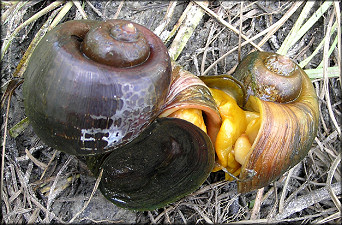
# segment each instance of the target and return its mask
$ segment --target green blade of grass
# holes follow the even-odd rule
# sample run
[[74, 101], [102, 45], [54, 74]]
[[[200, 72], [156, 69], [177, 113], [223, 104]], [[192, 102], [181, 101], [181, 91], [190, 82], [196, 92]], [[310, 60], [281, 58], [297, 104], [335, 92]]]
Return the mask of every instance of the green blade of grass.
[[64, 17], [69, 11], [73, 5], [73, 2], [69, 1], [63, 6], [63, 8], [61, 10], [55, 18], [50, 25], [48, 29], [49, 30], [53, 29]]
[[51, 3], [51, 4], [35, 14], [23, 23], [16, 28], [7, 40], [5, 40], [2, 46], [1, 51], [1, 56], [0, 61], [2, 60], [10, 44], [14, 38], [19, 32], [20, 30], [29, 24], [35, 21], [42, 16], [64, 3], [64, 1], [58, 1]]
[[[327, 57], [330, 57], [332, 53], [335, 49], [337, 45], [338, 39], [338, 37], [336, 36], [333, 43], [332, 44], [329, 49]], [[324, 63], [322, 59], [321, 63], [317, 66], [317, 68], [321, 68], [323, 67], [323, 63]]]
[[44, 36], [48, 30], [48, 27], [51, 22], [58, 12], [59, 11], [54, 11], [49, 17], [39, 30], [35, 35], [29, 46], [25, 52], [14, 72], [13, 75], [13, 77], [21, 77], [24, 72], [25, 71], [29, 60], [35, 48], [40, 41]]
[[276, 52], [283, 55], [286, 55], [288, 49], [290, 49], [306, 32], [316, 23], [318, 19], [322, 17], [323, 15], [333, 3], [332, 1], [325, 1], [315, 13], [309, 18], [305, 24], [301, 26], [301, 27], [297, 32], [291, 33], [286, 44], [287, 45], [283, 47], [283, 45], [282, 44], [281, 48]]
[[[204, 15], [204, 11], [198, 6], [190, 2], [188, 7], [190, 7], [190, 8], [187, 14], [186, 18], [183, 23], [180, 27], [175, 38], [174, 39], [170, 47], [169, 48], [169, 54], [171, 58], [171, 59], [175, 61], [181, 53], [185, 46], [191, 36]], [[203, 2], [203, 4], [207, 5], [210, 3], [206, 2]]]
[[[323, 78], [323, 68], [318, 68], [314, 69], [308, 69], [304, 70], [309, 77], [309, 78], [313, 80], [314, 79], [318, 79]], [[327, 71], [328, 71], [327, 76], [328, 74], [328, 78], [340, 77], [339, 76], [339, 70], [338, 66], [333, 66], [335, 67], [329, 67]]]
[[297, 34], [295, 34], [294, 38], [290, 44], [290, 46], [293, 46], [303, 35], [307, 33], [307, 32], [323, 15], [328, 9], [332, 4], [332, 1], [325, 1], [320, 7], [308, 20], [300, 29]]
[[83, 8], [84, 6], [84, 5], [82, 6], [80, 2], [81, 1], [76, 0], [72, 0], [73, 4], [76, 6], [83, 18], [84, 19], [88, 19], [88, 17], [85, 12]]
[[29, 125], [29, 121], [27, 117], [25, 117], [25, 118], [13, 126], [9, 131], [10, 136], [14, 138], [15, 138], [25, 130], [28, 126]]
[[342, 65], [341, 60], [342, 42], [341, 25], [341, 13], [339, 2], [334, 2], [334, 9], [335, 11], [337, 24], [338, 24], [341, 26], [338, 26], [337, 31], [338, 41], [337, 62], [337, 63], [339, 67], [340, 71], [339, 80], [341, 89], [342, 89], [341, 84], [342, 80], [341, 82]]
[[[243, 42], [241, 45], [241, 47], [262, 36], [266, 34], [266, 35], [263, 39], [258, 45], [261, 47], [263, 43], [265, 43], [274, 32], [280, 28], [298, 8], [301, 4], [300, 2], [296, 2], [285, 14], [284, 16], [271, 26], [259, 33], [252, 37], [248, 40]], [[202, 75], [207, 75], [210, 70], [228, 55], [232, 53], [237, 50], [238, 50], [238, 46], [236, 46], [221, 56], [214, 62], [204, 71]]]
[[[299, 66], [302, 68], [304, 68], [312, 59], [322, 48], [324, 43], [325, 37], [324, 37], [311, 55], [299, 63]], [[336, 21], [333, 26], [332, 29], [332, 34], [336, 31], [337, 23], [337, 21]]]
[[286, 55], [287, 52], [290, 47], [289, 43], [290, 43], [293, 37], [299, 30], [302, 24], [307, 17], [308, 17], [310, 9], [312, 8], [315, 3], [316, 2], [310, 1], [308, 1], [303, 8], [301, 13], [295, 23], [291, 30], [287, 36], [279, 49], [277, 53], [279, 54]]
[[[17, 13], [15, 12], [18, 11], [21, 7], [27, 3], [28, 2], [22, 2], [16, 1], [18, 2], [14, 2], [12, 6], [11, 4], [11, 7], [4, 12], [1, 16], [1, 24], [4, 25], [8, 20], [8, 16], [13, 13]], [[20, 4], [22, 5], [19, 5]]]
[[[271, 26], [268, 28], [266, 30], [272, 27], [273, 27], [258, 44], [260, 47], [264, 45], [271, 37], [274, 33], [280, 29], [280, 27], [284, 25], [284, 24], [290, 17], [302, 4], [301, 0], [300, 2], [295, 2], [292, 6], [283, 16], [283, 17]], [[257, 33], [256, 37], [258, 35]]]

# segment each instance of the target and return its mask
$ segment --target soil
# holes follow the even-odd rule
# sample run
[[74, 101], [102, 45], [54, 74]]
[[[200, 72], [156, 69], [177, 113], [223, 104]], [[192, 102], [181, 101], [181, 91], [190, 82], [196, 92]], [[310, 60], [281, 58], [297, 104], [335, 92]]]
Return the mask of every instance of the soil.
[[[2, 200], [3, 221], [7, 223], [48, 222], [66, 222], [71, 220], [82, 208], [91, 195], [96, 181], [83, 162], [72, 156], [54, 150], [40, 141], [30, 125], [15, 138], [7, 134], [6, 140], [4, 180], [4, 187], [8, 205]], [[236, 192], [236, 181], [223, 182], [224, 172], [212, 173], [197, 192], [165, 208], [148, 212], [136, 212], [120, 208], [105, 199], [97, 189], [89, 204], [73, 222], [78, 223], [152, 223], [207, 223], [211, 221], [217, 223], [250, 219], [258, 191], [242, 194]], [[297, 196], [303, 196], [322, 187], [327, 178], [327, 173], [336, 155], [341, 151], [340, 138], [329, 113], [325, 99], [320, 98], [320, 127], [316, 139], [308, 156], [294, 170], [287, 195], [288, 201]], [[205, 14], [180, 55], [177, 62], [187, 70], [197, 75], [201, 75], [201, 62], [205, 52], [204, 68], [206, 68], [222, 55], [238, 44], [239, 37], [212, 17]], [[243, 12], [245, 16], [242, 25], [242, 31], [246, 36], [250, 37], [260, 32], [280, 19], [292, 4], [281, 1], [263, 1], [257, 2], [245, 1]], [[166, 1], [128, 1], [123, 4], [117, 18], [130, 20], [145, 26], [154, 32], [163, 21], [170, 3]], [[13, 78], [14, 71], [36, 33], [51, 13], [48, 13], [23, 29], [12, 42], [2, 62], [1, 71], [2, 93], [5, 93], [6, 83]], [[323, 39], [327, 20], [320, 19], [289, 52], [289, 56], [299, 62], [311, 54]], [[265, 219], [274, 218], [278, 215], [278, 203], [287, 174], [283, 175], [279, 180], [265, 187], [263, 201], [257, 218]], [[312, 222], [320, 218], [324, 218], [337, 212], [330, 197], [285, 218], [291, 219], [308, 215], [308, 219], [299, 221]], [[239, 29], [240, 19], [240, 3], [232, 1], [215, 1], [210, 3], [209, 8]], [[37, 1], [18, 13], [18, 18], [12, 17], [1, 29], [1, 41], [21, 23], [52, 2], [50, 1]], [[90, 1], [101, 14], [96, 13], [84, 0], [84, 11], [88, 14], [88, 19], [101, 20], [112, 18], [117, 12], [121, 2], [117, 1]], [[261, 47], [265, 51], [277, 52], [301, 12], [303, 6]], [[10, 129], [25, 117], [23, 105], [22, 87], [20, 85], [14, 92], [10, 102], [7, 128]], [[332, 77], [328, 82], [330, 100], [335, 115], [339, 118], [342, 110], [341, 101], [341, 81]], [[209, 75], [230, 73], [238, 63], [238, 55], [235, 50], [210, 71]], [[189, 3], [180, 1], [176, 6], [169, 23], [164, 30], [171, 31]], [[61, 22], [82, 17], [75, 5]], [[311, 61], [304, 69], [316, 68], [323, 58], [321, 53]], [[319, 95], [322, 91], [323, 79], [317, 79], [312, 81]], [[255, 48], [250, 44], [241, 48], [241, 57], [245, 55]], [[2, 134], [4, 134], [7, 102], [2, 109]], [[28, 150], [35, 159], [48, 166], [45, 172], [44, 166], [39, 166], [29, 157]], [[206, 50], [205, 48], [208, 38], [218, 35]], [[337, 60], [333, 53], [329, 66], [336, 65]], [[32, 195], [41, 203], [40, 207], [27, 196]], [[56, 185], [53, 197], [49, 190], [51, 185]], [[340, 174], [336, 174], [334, 180], [340, 181]], [[51, 211], [48, 217], [45, 211], [47, 207]], [[323, 211], [321, 216], [309, 217]], [[320, 4], [316, 4], [312, 11], [316, 11]], [[173, 39], [166, 44], [169, 48]], [[340, 222], [339, 218], [331, 222]], [[300, 54], [304, 47], [306, 52]], [[258, 43], [261, 38], [253, 42]]]

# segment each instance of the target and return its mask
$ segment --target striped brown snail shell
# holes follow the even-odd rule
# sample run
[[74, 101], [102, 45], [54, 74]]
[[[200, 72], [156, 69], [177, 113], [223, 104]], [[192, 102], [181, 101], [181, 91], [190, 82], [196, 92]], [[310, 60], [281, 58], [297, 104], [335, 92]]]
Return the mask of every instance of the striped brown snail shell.
[[[239, 106], [244, 110], [245, 114], [238, 109], [234, 110], [235, 115], [228, 115], [227, 120], [231, 122], [224, 130], [228, 133], [223, 134], [219, 132], [215, 146], [218, 158], [218, 165], [214, 171], [222, 169], [238, 177], [238, 192], [246, 192], [266, 186], [279, 177], [305, 157], [310, 149], [317, 132], [319, 111], [316, 93], [309, 78], [303, 70], [289, 58], [275, 53], [257, 51], [246, 56], [237, 67], [233, 76], [238, 82], [232, 79], [232, 83], [240, 84], [241, 88], [230, 89], [236, 96], [243, 92], [242, 85], [246, 90], [246, 104]], [[213, 76], [210, 83], [207, 77], [203, 78], [209, 87], [223, 89], [216, 86], [223, 83], [222, 78]], [[230, 146], [223, 148], [220, 142], [220, 135], [233, 139]], [[238, 122], [236, 114], [246, 118]], [[233, 127], [234, 131], [239, 130], [239, 135], [229, 131]], [[221, 129], [227, 124], [224, 117]], [[223, 106], [218, 105], [222, 117]], [[233, 94], [226, 92], [235, 99]]]
[[[315, 90], [307, 74], [295, 63], [287, 57], [275, 53], [259, 52], [249, 54], [236, 70], [235, 77], [240, 80], [247, 86], [254, 86], [252, 82], [258, 82], [265, 91], [263, 92], [258, 88], [252, 88], [246, 108], [260, 113], [260, 128], [246, 159], [246, 163], [243, 165], [240, 176], [241, 181], [238, 187], [240, 192], [247, 192], [253, 189], [260, 188], [273, 181], [279, 177], [290, 168], [294, 166], [306, 156], [316, 136], [318, 127], [319, 113], [318, 102]], [[255, 171], [256, 175], [251, 179], [246, 179], [250, 170]], [[269, 78], [263, 78], [258, 76], [270, 73]], [[272, 82], [280, 83], [282, 85], [274, 85]], [[249, 64], [248, 69], [243, 64], [245, 63]], [[248, 79], [249, 76], [255, 78]]]

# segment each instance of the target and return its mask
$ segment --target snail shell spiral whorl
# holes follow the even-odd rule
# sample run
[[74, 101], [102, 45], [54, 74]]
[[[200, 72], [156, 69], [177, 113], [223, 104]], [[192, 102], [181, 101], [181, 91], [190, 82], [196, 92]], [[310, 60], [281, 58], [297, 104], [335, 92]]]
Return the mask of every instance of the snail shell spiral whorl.
[[145, 27], [132, 22], [122, 20], [94, 21], [81, 20], [79, 21], [69, 21], [48, 32], [38, 45], [33, 53], [28, 67], [24, 75], [25, 81], [23, 87], [25, 110], [35, 132], [45, 143], [59, 150], [72, 154], [83, 155], [107, 152], [129, 142], [140, 134], [157, 116], [168, 93], [171, 77], [171, 62], [166, 48], [161, 40]]
[[244, 84], [247, 89], [247, 94], [257, 96], [263, 100], [277, 102], [290, 102], [295, 100], [300, 95], [301, 89], [302, 77], [298, 71], [299, 66], [292, 62], [290, 58], [275, 53], [263, 52], [253, 52], [244, 58], [237, 68], [234, 76], [240, 80]]
[[[246, 105], [246, 109], [260, 113], [260, 129], [247, 156], [245, 163], [242, 167], [239, 179], [243, 180], [238, 183], [239, 192], [247, 192], [262, 187], [278, 178], [305, 157], [310, 149], [317, 132], [319, 113], [317, 98], [314, 88], [308, 76], [299, 66], [286, 56], [282, 56], [275, 53], [263, 52], [253, 52], [244, 59], [238, 67], [234, 75], [239, 80], [247, 87], [247, 91], [249, 98]], [[256, 174], [251, 177], [252, 173]]]

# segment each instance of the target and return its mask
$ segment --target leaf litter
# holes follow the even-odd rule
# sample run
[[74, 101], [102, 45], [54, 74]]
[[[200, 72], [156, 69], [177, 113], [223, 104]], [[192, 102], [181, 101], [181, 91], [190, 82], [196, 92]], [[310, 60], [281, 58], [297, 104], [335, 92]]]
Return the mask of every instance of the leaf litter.
[[[2, 223], [71, 223], [233, 223], [294, 222], [309, 223], [341, 223], [341, 217], [341, 109], [341, 27], [335, 24], [341, 24], [340, 3], [328, 1], [317, 2], [249, 1], [181, 2], [90, 1], [52, 1], [48, 3], [44, 1], [1, 1], [2, 18], [1, 81], [3, 118], [2, 133], [2, 150], [1, 191]], [[114, 18], [131, 20], [147, 27], [156, 32], [165, 43], [178, 63], [196, 75], [232, 73], [241, 58], [254, 49], [277, 52], [288, 55], [296, 60], [310, 76], [319, 97], [320, 115], [320, 126], [314, 143], [307, 157], [276, 181], [259, 190], [244, 194], [236, 193], [236, 181], [223, 181], [224, 173], [212, 173], [205, 183], [194, 193], [162, 209], [145, 212], [134, 212], [119, 208], [104, 199], [97, 189], [99, 179], [92, 178], [85, 165], [74, 157], [69, 156], [46, 146], [25, 123], [20, 82], [30, 56], [35, 46], [44, 34], [58, 24], [67, 20], [84, 18], [101, 20]], [[8, 135], [9, 130], [16, 135]]]

